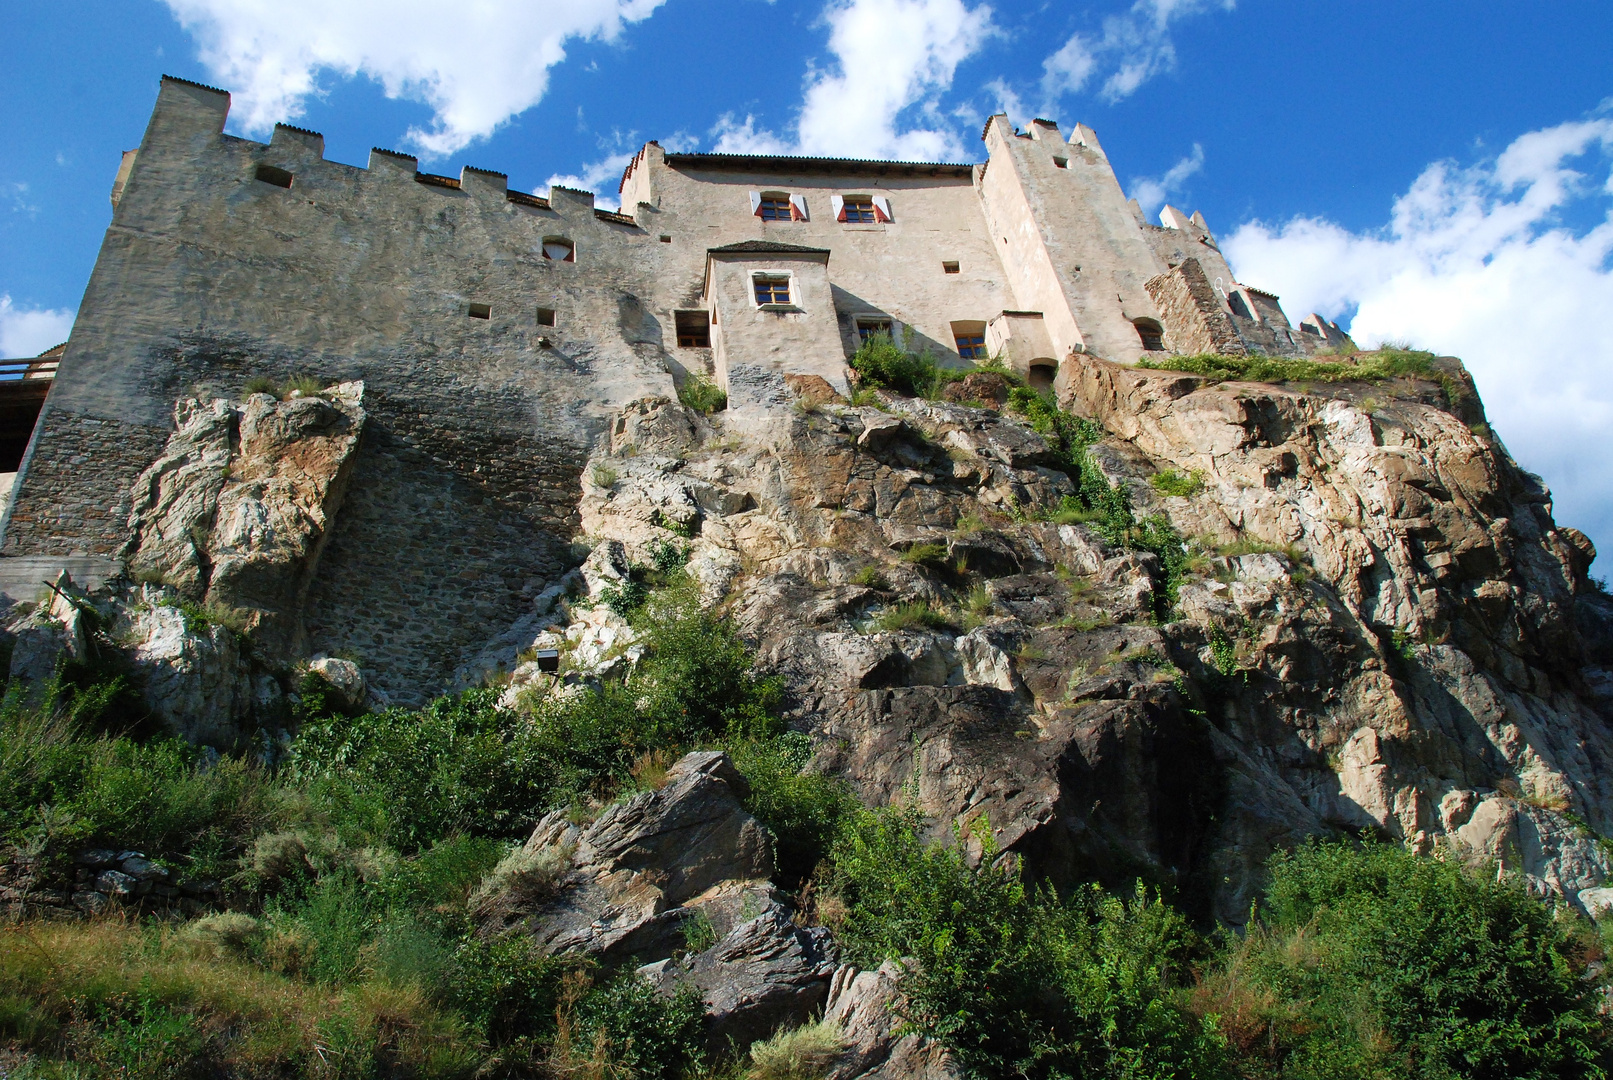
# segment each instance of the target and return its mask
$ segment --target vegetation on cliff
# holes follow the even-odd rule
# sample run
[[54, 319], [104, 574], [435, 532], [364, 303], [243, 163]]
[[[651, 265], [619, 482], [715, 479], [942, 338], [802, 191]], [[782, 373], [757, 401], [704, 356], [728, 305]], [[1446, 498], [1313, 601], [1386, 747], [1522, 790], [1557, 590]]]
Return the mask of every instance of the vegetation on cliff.
[[0, 1035], [38, 1076], [366, 1076], [573, 1075], [664, 1078], [729, 1068], [703, 1054], [698, 999], [660, 996], [632, 974], [530, 953], [520, 939], [477, 936], [468, 900], [545, 809], [570, 805], [580, 814], [649, 783], [682, 748], [726, 744], [753, 786], [748, 805], [779, 837], [779, 881], [817, 897], [814, 907], [854, 963], [904, 962], [908, 1023], [946, 1045], [969, 1074], [985, 1077], [1558, 1077], [1603, 1075], [1610, 1035], [1587, 964], [1601, 956], [1597, 934], [1506, 884], [1384, 845], [1320, 844], [1277, 859], [1253, 928], [1244, 939], [1204, 937], [1159, 893], [1142, 885], [1114, 896], [1090, 886], [1063, 893], [1026, 881], [1012, 859], [964, 857], [962, 843], [930, 845], [911, 805], [864, 811], [836, 783], [804, 770], [808, 745], [778, 725], [778, 686], [751, 674], [751, 656], [728, 625], [678, 587], [654, 594], [637, 615], [650, 643], [646, 661], [624, 683], [549, 701], [524, 716], [500, 710], [491, 691], [473, 691], [417, 709], [342, 716], [308, 683], [301, 731], [272, 765], [259, 756], [212, 758], [174, 741], [124, 732], [92, 686], [30, 706], [13, 689], [0, 719], [0, 802], [15, 857], [47, 865], [87, 843], [137, 847], [194, 871], [226, 875], [231, 910], [178, 922], [21, 923], [0, 935]]

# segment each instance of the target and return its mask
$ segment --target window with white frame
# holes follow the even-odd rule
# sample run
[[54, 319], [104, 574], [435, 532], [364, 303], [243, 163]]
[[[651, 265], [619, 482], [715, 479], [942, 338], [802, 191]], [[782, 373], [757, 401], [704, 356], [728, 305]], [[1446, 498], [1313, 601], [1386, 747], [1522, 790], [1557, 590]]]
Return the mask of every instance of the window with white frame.
[[750, 195], [752, 214], [766, 221], [807, 221], [806, 203], [804, 196], [783, 192], [760, 192], [752, 191]]
[[872, 224], [892, 221], [889, 199], [883, 196], [854, 194], [831, 196], [831, 209], [837, 221], [849, 224]]
[[757, 306], [786, 306], [792, 304], [790, 275], [778, 273], [759, 273], [753, 276], [754, 292]]

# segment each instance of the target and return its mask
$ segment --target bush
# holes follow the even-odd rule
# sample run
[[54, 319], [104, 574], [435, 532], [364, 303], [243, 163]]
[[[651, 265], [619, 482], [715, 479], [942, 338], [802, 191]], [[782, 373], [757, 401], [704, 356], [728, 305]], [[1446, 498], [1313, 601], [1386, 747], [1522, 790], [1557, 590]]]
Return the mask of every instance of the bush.
[[1474, 1077], [1545, 1078], [1602, 1076], [1613, 1060], [1607, 1022], [1598, 1013], [1599, 993], [1583, 976], [1563, 924], [1516, 882], [1471, 874], [1455, 860], [1419, 858], [1396, 846], [1317, 843], [1274, 856], [1258, 922], [1244, 941], [1230, 946], [1223, 971], [1202, 990], [1200, 1010], [1237, 1018], [1236, 1037], [1272, 1075], [1286, 1077], [1339, 1076], [1434, 1078]]
[[805, 735], [792, 732], [773, 740], [737, 744], [731, 751], [736, 765], [752, 786], [746, 808], [773, 832], [777, 842], [776, 881], [787, 888], [798, 888], [829, 854], [836, 839], [859, 805], [843, 781], [804, 771], [811, 753], [810, 742]]
[[1067, 898], [1025, 885], [1013, 863], [997, 862], [985, 831], [976, 836], [985, 852], [977, 863], [968, 859], [960, 847], [924, 843], [921, 817], [913, 810], [862, 811], [836, 848], [828, 885], [847, 907], [836, 933], [853, 962], [868, 968], [888, 959], [913, 958], [917, 965], [904, 976], [907, 1020], [948, 1047], [968, 1073], [988, 1078], [1089, 1076], [1214, 1078], [1228, 1075], [1223, 1044], [1212, 1023], [1192, 1016], [1176, 1002], [1197, 940], [1182, 916], [1140, 887], [1129, 901], [1107, 896], [1094, 887]]
[[1199, 470], [1183, 473], [1174, 470], [1165, 470], [1150, 477], [1149, 482], [1156, 492], [1168, 496], [1192, 496], [1204, 488], [1203, 473]]
[[727, 395], [722, 389], [710, 381], [700, 376], [691, 374], [678, 390], [678, 396], [681, 403], [692, 410], [706, 415], [725, 409], [727, 404]]
[[1433, 365], [1433, 353], [1404, 349], [1389, 348], [1372, 353], [1361, 354], [1354, 363], [1254, 356], [1232, 356], [1209, 354], [1142, 359], [1136, 366], [1149, 369], [1182, 371], [1217, 379], [1262, 382], [1346, 382], [1361, 381], [1376, 382], [1395, 377], [1415, 377], [1440, 380], [1441, 374]]
[[856, 372], [860, 388], [886, 388], [908, 396], [933, 398], [948, 383], [962, 376], [943, 369], [932, 355], [909, 352], [896, 344], [889, 334], [877, 333], [866, 338], [849, 361], [849, 366]]
[[749, 1080], [819, 1080], [826, 1075], [846, 1044], [839, 1025], [829, 1021], [808, 1022], [794, 1029], [781, 1030], [768, 1040], [753, 1043], [750, 1049], [751, 1066], [747, 1075]]

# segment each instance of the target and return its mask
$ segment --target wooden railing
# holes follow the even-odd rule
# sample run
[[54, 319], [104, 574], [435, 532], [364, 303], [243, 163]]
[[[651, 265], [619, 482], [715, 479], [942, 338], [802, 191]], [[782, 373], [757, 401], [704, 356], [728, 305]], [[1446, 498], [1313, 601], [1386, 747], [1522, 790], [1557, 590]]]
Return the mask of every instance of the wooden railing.
[[24, 379], [53, 379], [56, 374], [59, 362], [58, 358], [40, 359], [0, 360], [0, 381]]

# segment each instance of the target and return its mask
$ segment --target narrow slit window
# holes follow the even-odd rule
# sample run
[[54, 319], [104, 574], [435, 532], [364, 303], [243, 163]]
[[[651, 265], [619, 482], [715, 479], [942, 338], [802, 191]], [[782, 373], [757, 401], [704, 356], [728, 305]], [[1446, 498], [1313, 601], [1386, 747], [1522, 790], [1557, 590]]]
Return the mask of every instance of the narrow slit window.
[[888, 338], [893, 337], [893, 325], [892, 320], [885, 318], [858, 318], [856, 325], [859, 343], [865, 343], [877, 335], [882, 335]]
[[472, 318], [485, 320], [490, 319], [491, 311], [490, 305], [485, 303], [473, 303], [468, 304], [468, 316]]
[[552, 327], [556, 326], [556, 313], [554, 309], [539, 307], [536, 311], [537, 325], [545, 327]]
[[684, 348], [710, 348], [709, 315], [703, 311], [675, 311], [675, 321], [678, 346]]
[[259, 165], [256, 170], [255, 176], [257, 180], [277, 187], [290, 189], [294, 178], [291, 172], [277, 167], [266, 165]]
[[756, 301], [758, 305], [789, 305], [791, 302], [789, 278], [785, 276], [759, 275], [754, 280]]
[[958, 274], [960, 271], [960, 264], [956, 261], [942, 261], [943, 272], [946, 274]]
[[554, 261], [569, 262], [575, 262], [575, 246], [569, 239], [562, 237], [545, 237], [542, 243], [542, 253], [544, 258]]

